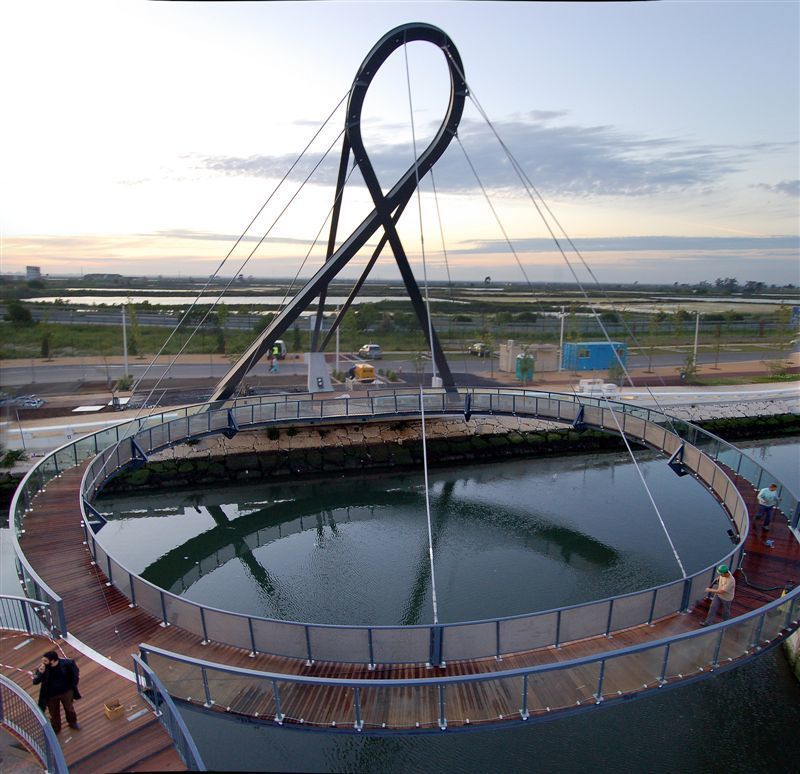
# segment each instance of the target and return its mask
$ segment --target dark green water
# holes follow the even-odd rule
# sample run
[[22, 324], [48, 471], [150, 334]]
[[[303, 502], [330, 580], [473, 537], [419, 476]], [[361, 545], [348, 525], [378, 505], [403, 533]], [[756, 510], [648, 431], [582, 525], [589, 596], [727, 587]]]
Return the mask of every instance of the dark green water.
[[[781, 651], [773, 650], [740, 669], [645, 699], [543, 723], [491, 731], [378, 738], [299, 731], [241, 723], [184, 709], [185, 718], [209, 768], [222, 770], [346, 772], [512, 772], [783, 772], [800, 771], [800, 685], [792, 676]], [[221, 560], [186, 592], [234, 599], [239, 593], [273, 611], [280, 601], [290, 617], [305, 609], [326, 621], [340, 615], [356, 622], [385, 614], [379, 623], [414, 615], [420, 621], [430, 620], [429, 580], [422, 560], [427, 538], [418, 476], [336, 480], [325, 484], [194, 493], [190, 502], [183, 495], [106, 500], [123, 518], [108, 532], [132, 569], [162, 572], [163, 581], [180, 585], [215, 548]], [[432, 477], [437, 587], [443, 619], [478, 618], [573, 602], [675, 578], [677, 568], [632, 463], [617, 455], [586, 459], [566, 458], [435, 472]], [[642, 456], [642, 471], [689, 571], [712, 560], [729, 546], [724, 515], [694, 480], [676, 477], [659, 461]], [[751, 455], [796, 490], [800, 442], [793, 440], [749, 445]], [[249, 552], [259, 563], [248, 566], [244, 554], [222, 561], [246, 540], [253, 545], [252, 526], [262, 531], [266, 541]], [[395, 589], [371, 588], [379, 570], [395, 578]], [[214, 577], [236, 583], [237, 592], [210, 590]], [[216, 540], [221, 531], [235, 537], [227, 549]], [[156, 509], [170, 518], [153, 523], [146, 512]], [[269, 573], [273, 591], [268, 593], [257, 567]]]
[[[429, 623], [433, 617], [423, 476], [419, 473], [344, 478], [295, 486], [284, 484], [197, 491], [188, 496], [118, 497], [102, 501], [112, 521], [100, 532], [104, 543], [119, 560], [157, 585], [212, 606], [284, 619], [359, 624]], [[608, 455], [592, 459], [568, 458], [509, 462], [433, 471], [430, 478], [432, 524], [439, 617], [442, 622], [487, 618], [539, 610], [644, 588], [679, 577], [679, 568], [635, 466], [623, 455]], [[691, 477], [677, 478], [661, 459], [642, 454], [639, 467], [688, 573], [709, 565], [730, 548], [725, 515], [710, 495]]]

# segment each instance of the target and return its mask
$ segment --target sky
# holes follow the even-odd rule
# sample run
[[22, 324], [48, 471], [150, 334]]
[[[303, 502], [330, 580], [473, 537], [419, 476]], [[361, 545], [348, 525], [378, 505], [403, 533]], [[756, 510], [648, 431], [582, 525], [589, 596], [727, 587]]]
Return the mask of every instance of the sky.
[[[800, 2], [517, 3], [465, 2], [298, 2], [186, 3], [43, 1], [0, 5], [0, 61], [4, 117], [0, 125], [0, 257], [4, 274], [35, 264], [47, 275], [109, 273], [207, 277], [213, 272], [260, 277], [310, 276], [323, 261], [344, 123], [344, 100], [360, 63], [382, 35], [399, 25], [420, 20], [444, 29], [461, 54], [470, 94], [457, 136], [434, 169], [436, 197], [428, 175], [398, 226], [417, 278], [509, 281], [696, 282], [724, 277], [800, 286]], [[392, 54], [369, 87], [362, 119], [365, 147], [385, 190], [391, 186], [438, 130], [448, 97], [445, 60], [438, 48], [418, 41]], [[347, 179], [338, 242], [342, 241], [374, 207], [357, 170]], [[497, 133], [547, 204], [543, 221], [496, 138]], [[389, 280], [399, 276], [391, 254], [385, 251], [370, 276]], [[357, 276], [369, 256], [367, 251], [352, 260], [343, 276]], [[561, 255], [550, 232], [567, 248], [566, 234], [581, 253]], [[277, 185], [317, 132], [316, 138], [284, 183]]]

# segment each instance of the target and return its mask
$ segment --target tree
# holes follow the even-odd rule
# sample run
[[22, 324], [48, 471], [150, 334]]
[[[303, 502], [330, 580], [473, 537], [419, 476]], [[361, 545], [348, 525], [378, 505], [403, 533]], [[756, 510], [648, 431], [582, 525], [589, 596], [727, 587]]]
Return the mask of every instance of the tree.
[[302, 348], [301, 336], [301, 332], [299, 326], [295, 325], [292, 330], [293, 335], [292, 342], [292, 347], [295, 352], [300, 352]]
[[33, 325], [34, 321], [30, 310], [18, 301], [13, 300], [8, 303], [5, 319], [17, 325]]

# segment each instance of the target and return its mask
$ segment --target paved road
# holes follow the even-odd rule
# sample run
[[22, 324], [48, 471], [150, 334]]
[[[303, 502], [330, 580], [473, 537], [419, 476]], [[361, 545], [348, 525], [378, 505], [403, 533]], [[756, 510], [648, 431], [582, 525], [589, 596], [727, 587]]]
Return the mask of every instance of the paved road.
[[[5, 361], [0, 372], [0, 382], [4, 388], [30, 386], [29, 392], [36, 392], [35, 385], [40, 384], [114, 383], [125, 373], [121, 358], [115, 357], [113, 362], [106, 364], [90, 358], [66, 364], [54, 363], [42, 364], [41, 360]], [[173, 379], [222, 378], [230, 366], [218, 357], [204, 361], [197, 357], [194, 362], [178, 362], [168, 372]], [[499, 361], [448, 352], [448, 362], [452, 370], [472, 374], [497, 371]], [[753, 351], [740, 350], [721, 352], [718, 359], [720, 364], [754, 361], [769, 361], [788, 358], [792, 351]], [[687, 350], [679, 351], [660, 351], [651, 358], [653, 367], [680, 367], [685, 363]], [[390, 357], [384, 360], [373, 362], [377, 369], [389, 370], [410, 375], [415, 372], [414, 363], [408, 358]], [[303, 359], [281, 361], [279, 373], [301, 376], [307, 372]], [[128, 367], [135, 379], [141, 378], [148, 369], [148, 361], [130, 358]], [[647, 356], [634, 354], [629, 356], [628, 368], [644, 368], [650, 363]], [[715, 353], [699, 351], [698, 362], [702, 365], [714, 364], [717, 359]], [[151, 367], [146, 377], [156, 379], [164, 375], [167, 365], [159, 364]], [[340, 368], [345, 371], [351, 363], [360, 360], [354, 355], [340, 354]], [[267, 362], [260, 362], [252, 371], [253, 376], [266, 377], [269, 369]], [[425, 370], [430, 373], [430, 364], [426, 362]], [[331, 356], [331, 368], [336, 367]]]

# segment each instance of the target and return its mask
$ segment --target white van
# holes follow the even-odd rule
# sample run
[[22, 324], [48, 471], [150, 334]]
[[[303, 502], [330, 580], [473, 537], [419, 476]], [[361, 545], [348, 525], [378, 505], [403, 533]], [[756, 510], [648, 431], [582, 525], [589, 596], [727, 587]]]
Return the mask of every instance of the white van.
[[371, 343], [361, 347], [358, 352], [359, 356], [363, 359], [377, 360], [382, 359], [382, 351], [380, 345]]

